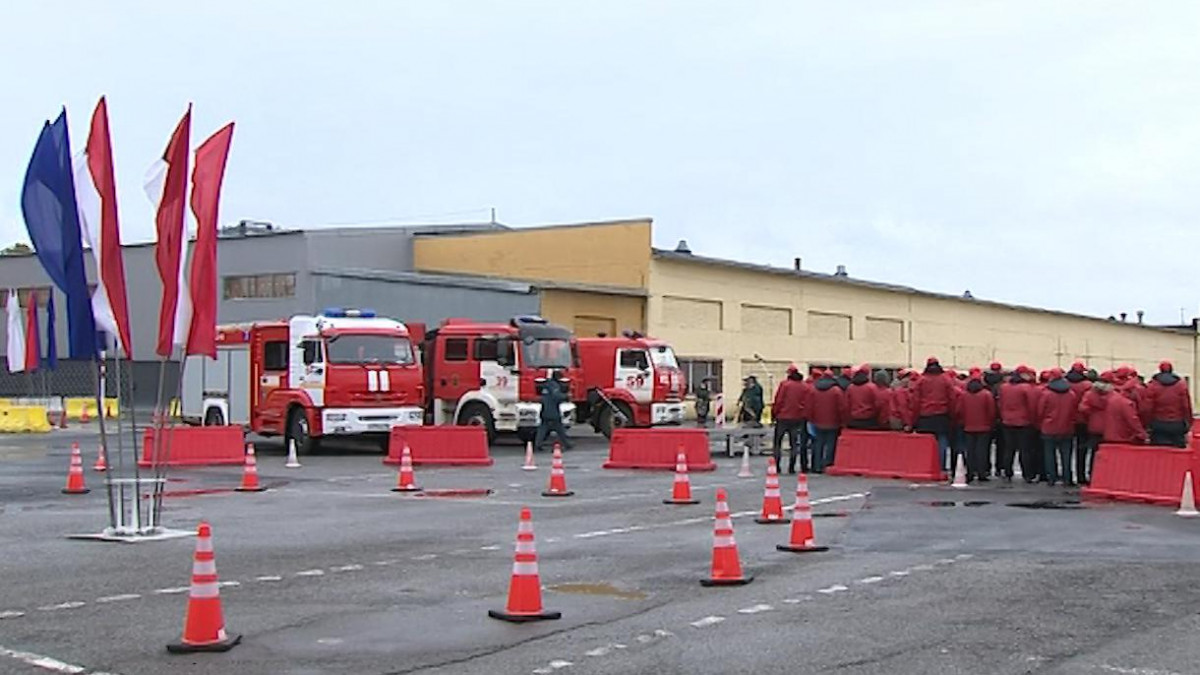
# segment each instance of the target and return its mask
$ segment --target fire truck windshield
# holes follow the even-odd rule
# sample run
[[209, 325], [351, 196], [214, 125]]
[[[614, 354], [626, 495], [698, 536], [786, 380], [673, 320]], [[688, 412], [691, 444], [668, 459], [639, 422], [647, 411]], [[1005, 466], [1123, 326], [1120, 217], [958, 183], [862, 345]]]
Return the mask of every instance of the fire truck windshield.
[[523, 344], [522, 355], [525, 366], [535, 368], [569, 368], [572, 364], [572, 352], [569, 340], [556, 338], [545, 338], [541, 339], [527, 338]]
[[410, 364], [414, 362], [411, 343], [407, 338], [384, 335], [369, 335], [341, 334], [330, 338], [327, 343], [328, 361], [335, 364], [387, 363], [392, 364]]
[[672, 348], [667, 346], [657, 346], [649, 349], [650, 357], [654, 365], [659, 367], [674, 368], [678, 369], [678, 364]]

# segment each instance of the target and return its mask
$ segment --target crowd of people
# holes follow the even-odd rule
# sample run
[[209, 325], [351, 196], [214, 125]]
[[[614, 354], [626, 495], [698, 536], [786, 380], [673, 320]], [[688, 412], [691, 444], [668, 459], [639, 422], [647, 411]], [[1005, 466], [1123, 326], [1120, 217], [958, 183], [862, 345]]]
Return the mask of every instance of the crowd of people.
[[818, 368], [811, 369], [808, 381], [794, 365], [776, 390], [771, 411], [775, 423], [773, 449], [776, 464], [782, 467], [782, 439], [789, 439], [789, 473], [794, 473], [798, 460], [802, 472], [821, 473], [835, 461], [838, 436], [842, 429], [884, 429], [935, 435], [943, 469], [952, 472], [960, 455], [964, 456], [968, 481], [987, 481], [993, 476], [1012, 482], [1015, 460], [1025, 481], [1067, 485], [1088, 484], [1099, 443], [1145, 443], [1186, 448], [1193, 415], [1190, 388], [1166, 360], [1148, 381], [1129, 365], [1097, 373], [1082, 362], [1075, 362], [1067, 372], [1055, 367], [1038, 373], [1023, 364], [1008, 371], [1000, 363], [959, 373], [941, 366], [937, 358], [930, 357], [922, 371], [901, 369], [894, 380], [885, 371], [873, 372], [868, 364], [839, 372]]

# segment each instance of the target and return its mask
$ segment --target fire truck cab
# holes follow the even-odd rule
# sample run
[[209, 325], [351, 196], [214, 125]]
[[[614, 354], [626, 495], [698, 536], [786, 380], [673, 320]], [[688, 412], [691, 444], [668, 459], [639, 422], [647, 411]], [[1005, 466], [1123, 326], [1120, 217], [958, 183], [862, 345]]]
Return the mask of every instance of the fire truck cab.
[[284, 435], [302, 453], [315, 450], [323, 437], [386, 433], [394, 426], [423, 424], [424, 382], [406, 326], [398, 321], [377, 317], [369, 310], [328, 309], [318, 315], [297, 315], [288, 320], [218, 328], [218, 358], [190, 357], [184, 371], [183, 412], [186, 419], [207, 425], [240, 424], [261, 435]]
[[[482, 426], [487, 429], [489, 443], [500, 433], [516, 433], [523, 440], [532, 440], [539, 423], [541, 410], [539, 384], [555, 370], [563, 371], [572, 388], [577, 387], [578, 375], [570, 330], [535, 316], [519, 316], [506, 323], [481, 323], [466, 319], [449, 319], [427, 333], [423, 350], [426, 384], [429, 395], [426, 422], [435, 425], [448, 424]], [[574, 415], [574, 403], [560, 405], [564, 423], [569, 425]]]
[[620, 337], [578, 338], [577, 343], [582, 373], [582, 400], [577, 400], [578, 420], [588, 422], [597, 430], [610, 438], [614, 428], [624, 426], [645, 427], [683, 423], [683, 398], [686, 391], [686, 382], [670, 345], [664, 341], [648, 338], [636, 332], [626, 332]]

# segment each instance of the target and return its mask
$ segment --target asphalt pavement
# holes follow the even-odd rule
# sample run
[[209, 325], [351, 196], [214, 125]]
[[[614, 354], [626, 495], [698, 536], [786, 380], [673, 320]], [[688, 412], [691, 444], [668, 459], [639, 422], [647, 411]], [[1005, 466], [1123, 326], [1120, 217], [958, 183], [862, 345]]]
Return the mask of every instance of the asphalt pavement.
[[[368, 448], [303, 457], [301, 469], [286, 469], [280, 444], [259, 443], [259, 469], [266, 493], [235, 493], [240, 467], [171, 470], [163, 524], [191, 530], [203, 518], [212, 523], [227, 629], [244, 636], [242, 645], [224, 654], [169, 655], [164, 647], [181, 635], [195, 539], [119, 544], [71, 540], [67, 534], [99, 531], [108, 521], [102, 474], [93, 472], [95, 429], [75, 427], [43, 435], [0, 438], [0, 673], [304, 673], [714, 673], [759, 672], [875, 674], [1020, 673], [1163, 675], [1199, 673], [1194, 636], [1200, 627], [1200, 525], [1160, 507], [1083, 502], [1064, 488], [996, 483], [956, 491], [948, 486], [812, 475], [816, 538], [831, 551], [798, 555], [776, 551], [789, 527], [753, 523], [762, 499], [765, 458], [754, 458], [754, 479], [736, 479], [738, 460], [717, 456], [718, 470], [690, 476], [700, 506], [668, 506], [671, 473], [603, 470], [606, 444], [589, 437], [565, 457], [570, 499], [543, 498], [551, 458], [541, 453], [536, 473], [521, 470], [524, 449], [513, 443], [493, 446], [494, 467], [417, 469], [418, 482], [437, 497], [394, 494], [395, 472]], [[518, 625], [488, 619], [487, 610], [504, 608], [519, 509], [532, 507], [546, 607], [563, 612], [562, 620]], [[713, 498], [717, 486], [728, 488], [743, 565], [755, 582], [741, 587], [702, 588], [711, 557]], [[82, 442], [90, 495], [61, 495], [71, 441]], [[785, 474], [782, 492], [789, 503], [795, 480]]]

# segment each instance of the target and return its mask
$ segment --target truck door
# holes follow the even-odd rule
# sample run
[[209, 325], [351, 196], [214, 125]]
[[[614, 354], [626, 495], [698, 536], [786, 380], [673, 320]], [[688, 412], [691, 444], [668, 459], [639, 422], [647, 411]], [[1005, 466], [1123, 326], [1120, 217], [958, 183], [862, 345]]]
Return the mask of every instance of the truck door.
[[288, 373], [288, 343], [286, 339], [276, 340], [264, 340], [256, 341], [255, 348], [258, 352], [252, 360], [259, 372], [252, 373], [254, 391], [252, 395], [257, 421], [252, 419], [252, 425], [257, 430], [282, 431], [284, 408], [283, 401], [273, 394], [286, 386]]
[[456, 402], [466, 393], [480, 388], [479, 364], [470, 358], [470, 338], [463, 336], [439, 336], [436, 342], [437, 353], [435, 354], [436, 370], [433, 385], [436, 399]]
[[299, 388], [307, 394], [315, 407], [323, 407], [326, 377], [323, 340], [316, 337], [307, 337], [300, 340], [293, 348], [293, 359], [290, 370], [294, 387]]
[[619, 388], [624, 388], [632, 394], [636, 402], [643, 403], [651, 403], [653, 396], [653, 387], [654, 381], [647, 353], [642, 349], [620, 349], [617, 355], [614, 385]]

